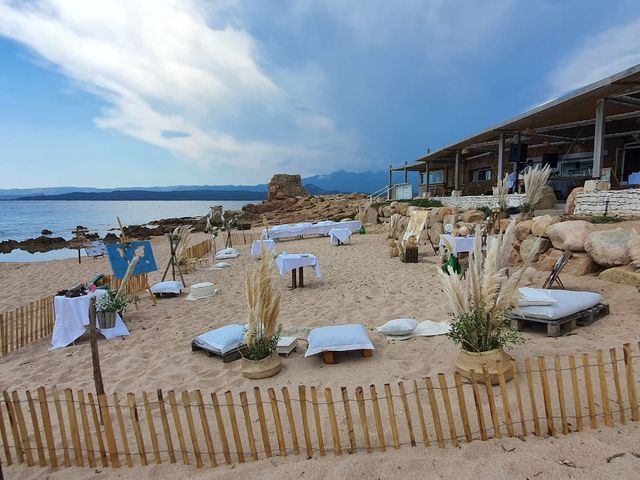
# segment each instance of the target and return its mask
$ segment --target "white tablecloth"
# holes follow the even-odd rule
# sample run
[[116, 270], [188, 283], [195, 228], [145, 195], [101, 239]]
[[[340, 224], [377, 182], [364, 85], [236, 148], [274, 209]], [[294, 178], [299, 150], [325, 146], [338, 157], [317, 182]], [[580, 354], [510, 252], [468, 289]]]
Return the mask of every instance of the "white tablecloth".
[[[92, 296], [99, 298], [105, 295], [106, 291], [102, 290], [98, 290], [88, 295], [72, 298], [61, 296], [56, 296], [54, 300], [55, 316], [55, 321], [52, 336], [51, 350], [67, 346], [84, 334], [89, 323], [89, 308], [90, 300]], [[116, 315], [115, 327], [111, 329], [97, 329], [105, 338], [110, 339], [119, 336], [128, 336], [129, 332], [119, 315]]]
[[280, 254], [276, 259], [276, 264], [282, 277], [288, 272], [297, 268], [310, 266], [313, 267], [317, 278], [321, 278], [321, 273], [319, 263], [316, 256], [309, 254]]
[[270, 227], [268, 234], [265, 228], [262, 232], [262, 238], [280, 239], [283, 238], [293, 238], [308, 235], [328, 235], [331, 228], [344, 228], [348, 229], [353, 233], [358, 232], [362, 224], [358, 221], [335, 222], [331, 221], [323, 221], [315, 224], [307, 223], [301, 223], [293, 225], [282, 225]]
[[337, 245], [341, 242], [344, 243], [348, 243], [352, 234], [351, 230], [348, 228], [334, 228], [329, 231], [329, 235], [331, 239], [331, 245]]
[[450, 253], [456, 256], [460, 253], [469, 252], [473, 251], [475, 240], [475, 236], [463, 237], [455, 237], [449, 234], [441, 234], [439, 243], [440, 247], [441, 247], [446, 245], [444, 240], [447, 240], [453, 247], [454, 251]]
[[267, 250], [271, 250], [275, 257], [276, 251], [276, 246], [274, 240], [268, 239], [263, 240], [255, 240], [252, 242], [251, 253], [252, 257], [257, 258], [261, 258], [261, 250], [263, 244]]

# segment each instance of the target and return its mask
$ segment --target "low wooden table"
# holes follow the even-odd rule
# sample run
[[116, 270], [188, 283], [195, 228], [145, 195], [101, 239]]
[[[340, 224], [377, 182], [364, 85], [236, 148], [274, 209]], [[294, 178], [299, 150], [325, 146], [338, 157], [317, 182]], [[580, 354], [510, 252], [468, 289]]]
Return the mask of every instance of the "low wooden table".
[[276, 259], [276, 264], [282, 277], [286, 272], [291, 271], [292, 278], [291, 287], [293, 289], [298, 288], [304, 288], [304, 267], [306, 266], [314, 268], [317, 278], [320, 278], [320, 270], [317, 258], [313, 255], [309, 254], [289, 254], [281, 253]]

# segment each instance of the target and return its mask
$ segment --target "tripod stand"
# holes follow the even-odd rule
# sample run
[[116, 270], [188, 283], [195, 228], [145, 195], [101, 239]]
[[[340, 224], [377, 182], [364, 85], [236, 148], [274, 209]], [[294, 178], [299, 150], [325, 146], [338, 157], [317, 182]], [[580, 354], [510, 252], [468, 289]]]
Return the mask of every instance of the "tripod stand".
[[187, 286], [184, 280], [184, 278], [176, 256], [176, 247], [180, 241], [180, 237], [176, 235], [170, 234], [166, 234], [169, 240], [170, 246], [170, 258], [168, 263], [163, 274], [162, 281], [164, 281], [167, 275], [169, 268], [171, 268], [172, 272], [172, 277], [175, 282], [176, 279], [176, 266], [184, 288]]

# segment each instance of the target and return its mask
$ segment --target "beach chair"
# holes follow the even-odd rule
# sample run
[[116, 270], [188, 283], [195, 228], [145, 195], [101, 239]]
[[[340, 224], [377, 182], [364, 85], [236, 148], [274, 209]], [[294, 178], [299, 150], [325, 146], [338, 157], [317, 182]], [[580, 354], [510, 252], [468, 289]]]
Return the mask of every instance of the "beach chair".
[[359, 351], [363, 357], [371, 357], [375, 349], [364, 327], [358, 324], [351, 324], [347, 325], [340, 325], [320, 327], [312, 329], [307, 338], [308, 346], [305, 357], [322, 354], [325, 364], [336, 364], [334, 352]]
[[538, 323], [546, 326], [547, 336], [556, 337], [563, 335], [579, 326], [585, 326], [590, 324], [609, 313], [609, 305], [604, 303], [601, 295], [595, 292], [562, 290], [558, 289], [549, 290], [539, 289], [521, 288], [520, 292], [526, 291], [531, 292], [536, 296], [548, 297], [549, 301], [532, 302], [525, 306], [518, 306], [511, 314], [511, 324], [514, 329], [521, 330], [530, 323]]
[[560, 273], [570, 258], [572, 254], [570, 250], [566, 249], [563, 253], [557, 260], [552, 270], [547, 278], [543, 284], [542, 288], [545, 289], [553, 287], [554, 282], [562, 289], [564, 289], [564, 286], [559, 276]]

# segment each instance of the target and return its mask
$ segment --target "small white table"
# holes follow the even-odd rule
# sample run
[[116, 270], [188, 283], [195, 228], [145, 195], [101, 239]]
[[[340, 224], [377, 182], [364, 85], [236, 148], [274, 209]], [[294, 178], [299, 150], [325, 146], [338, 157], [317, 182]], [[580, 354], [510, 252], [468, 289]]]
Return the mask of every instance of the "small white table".
[[330, 239], [332, 245], [341, 245], [345, 243], [349, 243], [352, 233], [351, 229], [347, 228], [332, 228], [329, 232]]
[[275, 257], [276, 252], [276, 248], [275, 241], [271, 239], [264, 239], [262, 240], [255, 240], [252, 242], [251, 253], [252, 257], [257, 258], [261, 257], [262, 246], [264, 246], [266, 250], [271, 250]]
[[461, 237], [455, 237], [449, 234], [442, 234], [440, 237], [439, 246], [442, 247], [446, 245], [445, 240], [447, 240], [453, 247], [453, 252], [451, 252], [454, 256], [458, 256], [459, 253], [469, 252], [473, 251], [474, 246], [475, 242], [475, 236]]
[[[319, 263], [317, 257], [311, 254], [280, 254], [275, 261], [281, 276], [284, 277], [285, 273], [292, 271], [292, 287], [294, 290], [298, 286], [303, 289], [304, 286], [303, 266], [313, 267], [317, 278], [321, 278], [321, 273]], [[297, 282], [296, 275], [296, 269], [298, 272], [299, 278], [299, 282]]]
[[[73, 342], [84, 334], [89, 323], [89, 313], [90, 299], [93, 297], [100, 298], [106, 294], [106, 290], [96, 290], [95, 292], [85, 295], [73, 298], [62, 296], [57, 296], [54, 298], [55, 320], [52, 335], [51, 350], [67, 346]], [[120, 336], [128, 336], [129, 332], [119, 315], [116, 315], [116, 320], [114, 328], [108, 329], [96, 328], [105, 338], [109, 339]]]

